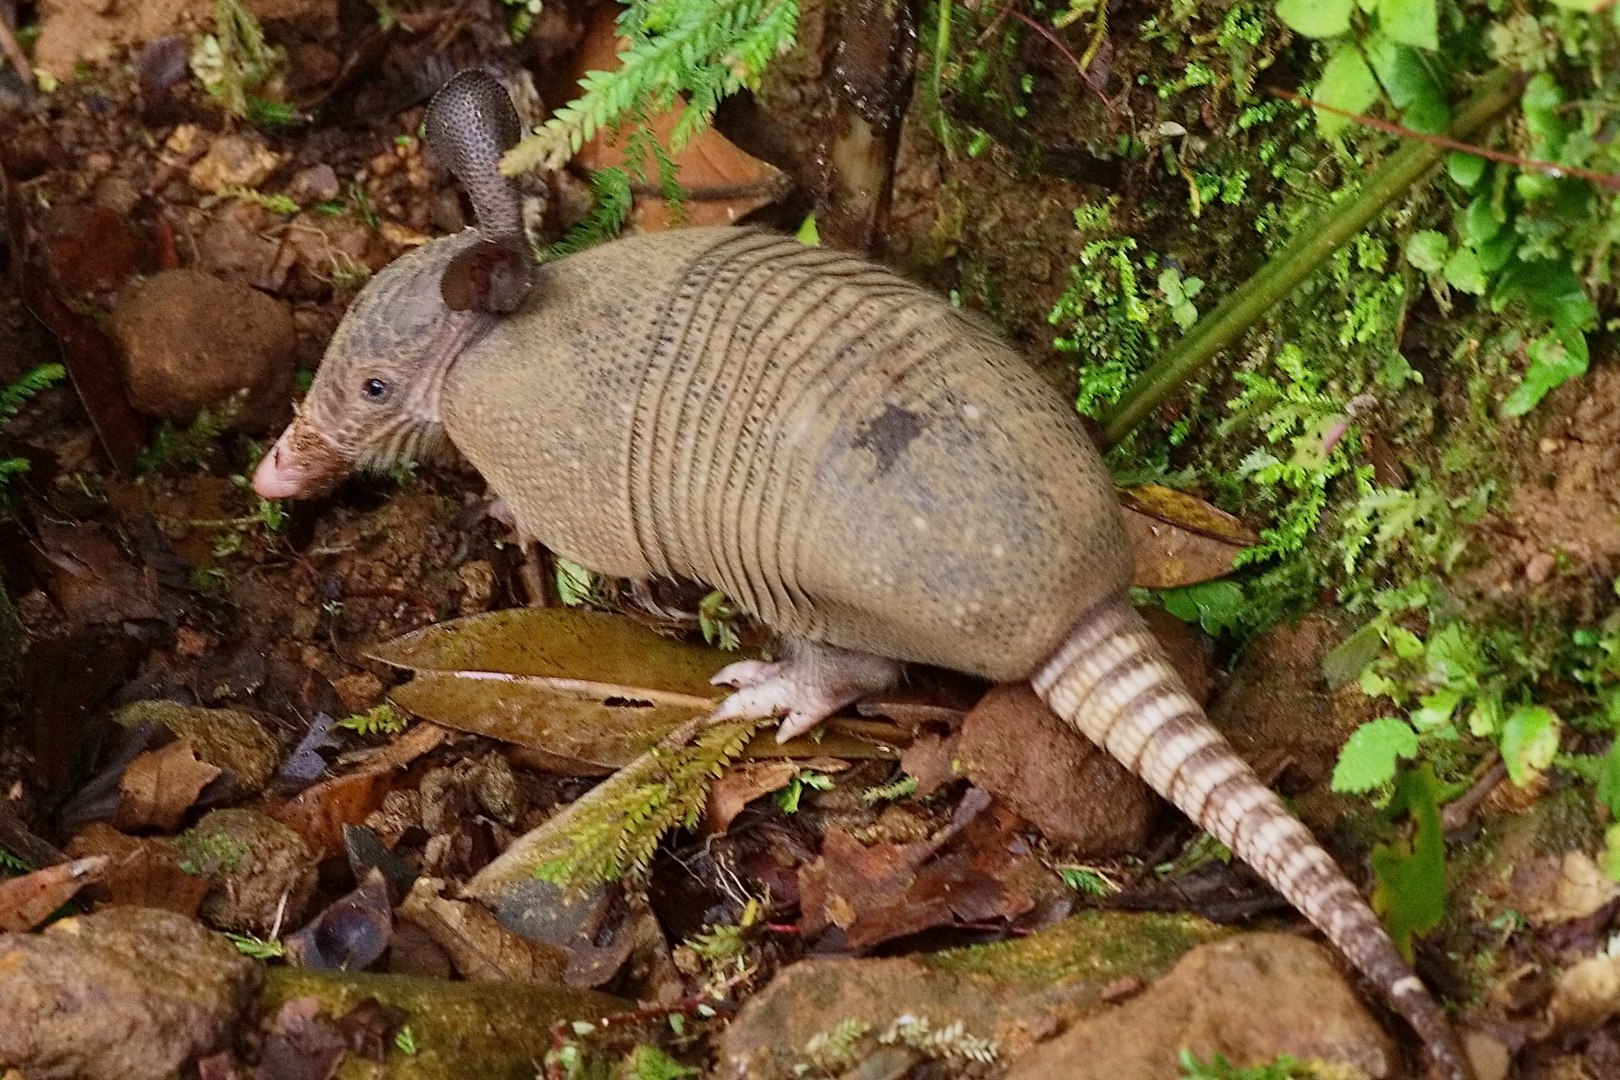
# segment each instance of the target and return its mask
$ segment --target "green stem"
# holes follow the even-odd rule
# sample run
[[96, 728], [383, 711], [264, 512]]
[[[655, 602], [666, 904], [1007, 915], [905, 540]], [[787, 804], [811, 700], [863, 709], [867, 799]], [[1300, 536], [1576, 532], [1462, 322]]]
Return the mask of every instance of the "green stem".
[[939, 0], [938, 23], [931, 76], [934, 108], [940, 112], [940, 137], [948, 158], [954, 158], [954, 149], [951, 144], [949, 123], [944, 116], [941, 93], [943, 73], [951, 43], [954, 0]]
[[[1394, 198], [1406, 190], [1440, 160], [1447, 149], [1414, 139], [1405, 143], [1363, 185], [1357, 195], [1297, 230], [1294, 240], [1226, 298], [1134, 381], [1104, 422], [1106, 444], [1115, 445], [1220, 351], [1240, 338], [1271, 307], [1319, 267], [1335, 249], [1355, 235]], [[1519, 84], [1506, 69], [1499, 68], [1484, 77], [1477, 91], [1463, 106], [1446, 133], [1453, 139], [1464, 139], [1492, 121], [1518, 98]]]

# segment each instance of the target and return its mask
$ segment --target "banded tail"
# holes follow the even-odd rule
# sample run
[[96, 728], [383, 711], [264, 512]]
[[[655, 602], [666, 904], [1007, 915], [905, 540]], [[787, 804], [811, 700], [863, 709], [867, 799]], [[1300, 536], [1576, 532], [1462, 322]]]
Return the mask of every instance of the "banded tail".
[[1212, 727], [1171, 666], [1145, 622], [1122, 598], [1096, 607], [1032, 680], [1034, 688], [1053, 710], [1102, 747], [1244, 860], [1309, 920], [1388, 997], [1421, 1038], [1444, 1080], [1473, 1080], [1473, 1072], [1446, 1017], [1397, 950], [1362, 897], [1309, 832]]

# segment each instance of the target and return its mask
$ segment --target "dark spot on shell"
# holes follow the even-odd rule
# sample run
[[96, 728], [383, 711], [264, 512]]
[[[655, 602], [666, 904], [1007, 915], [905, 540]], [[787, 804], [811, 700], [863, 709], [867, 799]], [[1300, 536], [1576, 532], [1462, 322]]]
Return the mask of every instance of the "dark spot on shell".
[[647, 700], [613, 696], [603, 699], [603, 705], [609, 707], [638, 708], [653, 708], [653, 703]]
[[890, 404], [881, 415], [861, 428], [854, 443], [855, 447], [869, 450], [877, 457], [879, 474], [887, 472], [905, 449], [926, 427], [926, 420], [920, 415]]

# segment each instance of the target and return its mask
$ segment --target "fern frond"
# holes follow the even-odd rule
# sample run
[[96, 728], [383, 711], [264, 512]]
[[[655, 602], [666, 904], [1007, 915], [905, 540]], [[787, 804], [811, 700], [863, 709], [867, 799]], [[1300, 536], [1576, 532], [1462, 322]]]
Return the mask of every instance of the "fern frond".
[[9, 385], [0, 390], [0, 418], [12, 418], [26, 402], [38, 393], [64, 378], [66, 373], [63, 365], [59, 363], [45, 363], [34, 368]]
[[711, 784], [742, 751], [763, 721], [747, 720], [707, 725], [684, 745], [655, 747], [560, 812], [523, 841], [526, 859], [535, 867], [535, 877], [570, 888], [580, 888], [643, 871], [648, 866], [662, 837], [671, 829], [694, 827], [705, 805]]
[[601, 129], [619, 124], [630, 111], [670, 109], [681, 97], [688, 99], [672, 135], [670, 151], [677, 154], [690, 138], [707, 127], [720, 100], [740, 89], [756, 86], [770, 58], [792, 46], [797, 29], [798, 0], [634, 0], [620, 17], [619, 28], [630, 44], [619, 55], [620, 67], [613, 72], [593, 71], [580, 80], [581, 96], [558, 110], [538, 131], [524, 139], [503, 158], [502, 172], [511, 177], [538, 165], [558, 169]]
[[629, 176], [624, 170], [617, 168], [603, 168], [592, 174], [590, 181], [597, 204], [588, 218], [572, 228], [565, 237], [546, 248], [542, 255], [544, 261], [562, 257], [615, 238], [622, 229], [632, 209], [633, 197]]

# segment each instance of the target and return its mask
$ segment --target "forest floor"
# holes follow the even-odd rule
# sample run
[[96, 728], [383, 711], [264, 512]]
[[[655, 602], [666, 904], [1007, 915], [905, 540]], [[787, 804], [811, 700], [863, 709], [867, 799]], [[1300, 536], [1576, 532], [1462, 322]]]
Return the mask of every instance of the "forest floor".
[[[690, 643], [691, 652], [614, 675], [631, 697], [727, 659], [702, 638], [759, 635], [692, 584], [611, 582], [516, 543], [471, 467], [455, 460], [353, 479], [320, 500], [268, 503], [246, 483], [358, 291], [393, 258], [471, 221], [453, 180], [418, 137], [426, 101], [452, 70], [481, 64], [502, 76], [532, 125], [614, 48], [603, 8], [552, 0], [514, 45], [508, 7], [273, 0], [251, 4], [284, 54], [277, 95], [309, 119], [257, 125], [230, 116], [192, 74], [189, 35], [214, 28], [212, 4], [99, 5], [83, 1], [22, 10], [35, 64], [58, 84], [39, 94], [0, 68], [0, 386], [11, 386], [0, 428], [5, 705], [0, 705], [0, 869], [0, 931], [0, 1006], [27, 1034], [0, 1032], [0, 1062], [26, 1076], [468, 1076], [823, 1076], [1182, 1076], [1181, 1049], [1251, 1067], [1288, 1055], [1309, 1064], [1250, 1076], [1419, 1076], [1420, 1051], [1404, 1026], [1267, 886], [1019, 691], [925, 670], [786, 758], [760, 740], [718, 777], [697, 825], [667, 838], [634, 888], [602, 887], [520, 937], [512, 904], [493, 917], [461, 890], [499, 855], [629, 759], [603, 728], [558, 741], [491, 725], [492, 702], [432, 699], [425, 660], [383, 662], [383, 643], [460, 618], [515, 612], [502, 631], [595, 665], [623, 631], [567, 622], [583, 607], [618, 613]], [[1318, 183], [1345, 162], [1317, 163], [1296, 111], [1270, 109], [1250, 130], [1233, 92], [1161, 93], [1188, 68], [1120, 16], [1090, 71], [988, 7], [955, 34], [991, 58], [956, 77], [946, 126], [932, 113], [929, 35], [881, 4], [804, 2], [799, 45], [680, 162], [689, 220], [797, 230], [812, 213], [822, 243], [871, 254], [988, 318], [1088, 412], [1096, 357], [1149, 359], [1179, 320], [1172, 291], [1226, 290], [1265, 262], [1256, 214], [1281, 222], [1304, 188], [1255, 161], [1285, 158]], [[1237, 595], [1187, 591], [1231, 574], [1235, 554], [1293, 512], [1297, 493], [1222, 480], [1266, 435], [1225, 424], [1220, 407], [1252, 387], [1219, 363], [1109, 458], [1122, 485], [1176, 481], [1218, 525], [1189, 526], [1186, 508], [1137, 513], [1139, 601], [1210, 716], [1370, 893], [1373, 861], [1407, 836], [1374, 801], [1330, 784], [1345, 740], [1392, 707], [1365, 690], [1401, 617], [1345, 672], [1346, 647], [1374, 611], [1370, 580], [1397, 586], [1426, 526], [1375, 531], [1354, 574], [1330, 581], [1289, 553], [1231, 579]], [[1520, 422], [1478, 423], [1479, 372], [1511, 352], [1481, 312], [1474, 369], [1436, 359], [1450, 300], [1409, 277], [1384, 333], [1407, 353], [1393, 391], [1358, 415], [1354, 464], [1419, 500], [1411, 521], [1453, 514], [1448, 598], [1478, 631], [1459, 648], [1554, 654], [1549, 638], [1589, 625], [1600, 649], [1620, 564], [1620, 378], [1603, 357]], [[1602, 871], [1607, 811], [1576, 766], [1509, 780], [1488, 742], [1431, 751], [1445, 787], [1445, 917], [1415, 942], [1417, 971], [1454, 1009], [1483, 1080], [1620, 1076], [1619, 958], [1609, 955], [1620, 886]], [[592, 211], [588, 171], [621, 160], [599, 139], [565, 172], [523, 182], [536, 239], [554, 242]], [[1279, 342], [1359, 288], [1372, 257], [1319, 278], [1254, 333]], [[1346, 388], [1332, 370], [1277, 389], [1307, 413]], [[663, 200], [639, 188], [631, 228], [670, 227]], [[1561, 700], [1564, 667], [1524, 662], [1548, 700]], [[1591, 759], [1607, 739], [1571, 728], [1561, 753]], [[464, 647], [454, 630], [421, 638], [423, 655]], [[1120, 321], [1137, 289], [1152, 318]], [[27, 379], [66, 356], [69, 377]]]

